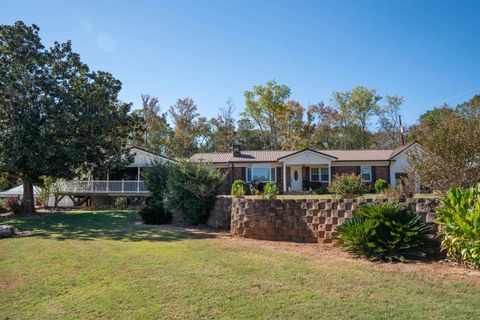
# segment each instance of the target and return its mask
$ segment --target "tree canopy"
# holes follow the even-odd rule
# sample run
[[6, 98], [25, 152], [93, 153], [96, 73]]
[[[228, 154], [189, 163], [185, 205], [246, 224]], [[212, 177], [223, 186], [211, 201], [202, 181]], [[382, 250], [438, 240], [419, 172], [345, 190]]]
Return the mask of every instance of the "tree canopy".
[[25, 212], [34, 212], [33, 193], [32, 183], [38, 182], [40, 176], [47, 175], [56, 178], [71, 178], [79, 172], [100, 168], [108, 169], [119, 166], [130, 160], [127, 154], [126, 142], [132, 131], [132, 121], [129, 115], [130, 105], [119, 101], [118, 94], [121, 88], [121, 82], [108, 73], [100, 71], [90, 71], [87, 65], [81, 62], [79, 55], [73, 52], [70, 42], [61, 43], [55, 42], [51, 48], [45, 48], [39, 36], [39, 29], [36, 25], [28, 26], [21, 22], [17, 22], [13, 25], [0, 25], [0, 171], [17, 175], [23, 180], [24, 190], [23, 204]]

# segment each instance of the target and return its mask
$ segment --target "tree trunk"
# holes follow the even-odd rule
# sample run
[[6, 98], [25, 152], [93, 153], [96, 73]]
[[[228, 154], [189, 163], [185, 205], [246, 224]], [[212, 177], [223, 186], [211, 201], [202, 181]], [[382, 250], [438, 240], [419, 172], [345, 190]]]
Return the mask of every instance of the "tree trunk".
[[24, 179], [23, 177], [23, 197], [22, 201], [23, 209], [23, 213], [27, 214], [31, 214], [36, 212], [35, 209], [35, 205], [34, 192], [33, 185], [30, 179], [25, 177]]

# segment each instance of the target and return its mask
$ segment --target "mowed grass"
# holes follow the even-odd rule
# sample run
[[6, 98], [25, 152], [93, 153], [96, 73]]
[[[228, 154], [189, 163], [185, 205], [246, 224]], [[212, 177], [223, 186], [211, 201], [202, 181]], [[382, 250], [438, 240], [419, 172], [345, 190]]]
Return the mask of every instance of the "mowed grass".
[[105, 211], [101, 212], [77, 212], [40, 218], [26, 218], [7, 222], [22, 230], [32, 230], [32, 234], [16, 238], [0, 240], [0, 319], [158, 319], [167, 318], [190, 319], [480, 319], [480, 282], [475, 278], [434, 275], [422, 272], [391, 270], [358, 260], [315, 259], [307, 256], [263, 248], [254, 241], [244, 241], [207, 234], [195, 234], [180, 230], [135, 224], [136, 213], [128, 211]]

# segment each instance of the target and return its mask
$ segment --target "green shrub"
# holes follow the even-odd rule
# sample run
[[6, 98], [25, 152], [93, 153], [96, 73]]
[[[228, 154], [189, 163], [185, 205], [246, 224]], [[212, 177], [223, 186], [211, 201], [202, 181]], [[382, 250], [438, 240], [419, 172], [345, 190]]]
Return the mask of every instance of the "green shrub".
[[4, 213], [8, 212], [7, 208], [5, 206], [4, 201], [3, 203], [2, 199], [0, 199], [0, 213]]
[[161, 202], [155, 202], [148, 204], [139, 211], [139, 214], [145, 224], [167, 224], [171, 222], [171, 214], [166, 210]]
[[151, 193], [151, 198], [159, 202], [163, 201], [166, 192], [167, 186], [167, 181], [169, 176], [175, 169], [175, 165], [168, 162], [155, 161], [151, 167], [145, 169], [143, 173], [143, 177], [145, 180], [148, 189]]
[[335, 175], [333, 180], [328, 188], [328, 192], [335, 194], [344, 198], [353, 198], [357, 196], [360, 196], [368, 192], [369, 188], [362, 180], [360, 176], [355, 175], [351, 174], [345, 174], [339, 175]]
[[242, 197], [246, 195], [248, 187], [246, 183], [242, 180], [235, 180], [232, 185], [231, 190], [231, 195], [237, 197]]
[[336, 230], [339, 234], [338, 238], [340, 245], [347, 250], [355, 253], [360, 256], [368, 258], [372, 260], [395, 261], [403, 261], [406, 259], [421, 258], [432, 252], [428, 233], [433, 229], [433, 224], [420, 222], [419, 216], [394, 203], [386, 203], [374, 205], [364, 206], [353, 212], [353, 217], [342, 225], [338, 226]]
[[126, 207], [127, 205], [127, 198], [125, 197], [116, 197], [115, 200], [115, 207]]
[[200, 163], [184, 161], [180, 161], [178, 165], [174, 166], [168, 176], [166, 187], [165, 204], [167, 209], [171, 210], [182, 218], [186, 223], [195, 224], [205, 223], [209, 216], [209, 212], [215, 201], [226, 175], [219, 170], [206, 163]]
[[314, 188], [314, 193], [318, 195], [322, 195], [327, 194], [329, 193], [326, 187], [320, 186], [322, 187], [319, 187], [315, 189]]
[[267, 182], [264, 187], [263, 191], [263, 195], [268, 198], [272, 199], [276, 198], [276, 197], [279, 193], [278, 187], [276, 183], [268, 182]]
[[382, 193], [385, 189], [389, 187], [389, 185], [387, 181], [383, 179], [377, 179], [374, 185], [375, 191], [378, 193]]
[[15, 215], [19, 215], [23, 214], [24, 208], [24, 207], [21, 201], [16, 199], [14, 200], [9, 200], [7, 203], [7, 208]]
[[441, 233], [443, 237], [441, 244], [442, 250], [446, 251], [449, 258], [454, 259], [475, 268], [480, 267], [480, 185], [471, 189], [452, 188], [449, 192], [442, 200], [442, 206], [437, 209], [438, 214], [436, 222], [443, 226]]

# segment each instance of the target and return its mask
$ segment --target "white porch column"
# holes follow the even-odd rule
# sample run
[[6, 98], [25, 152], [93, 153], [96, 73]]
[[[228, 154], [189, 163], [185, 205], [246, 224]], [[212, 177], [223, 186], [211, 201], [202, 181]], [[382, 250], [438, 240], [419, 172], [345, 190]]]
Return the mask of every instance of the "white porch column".
[[139, 188], [140, 184], [140, 167], [136, 167], [138, 168], [137, 173], [137, 192], [141, 191], [140, 190], [140, 186]]
[[331, 177], [331, 162], [329, 162], [328, 165], [328, 176], [329, 174], [328, 179], [328, 185], [330, 185], [332, 180]]
[[106, 183], [106, 190], [108, 193], [109, 189], [109, 173], [107, 173], [107, 175], [106, 180], [107, 178]]
[[284, 162], [283, 165], [283, 178], [282, 176], [283, 180], [283, 192], [286, 192], [287, 190], [287, 178], [286, 174], [287, 174], [286, 168], [286, 164]]

